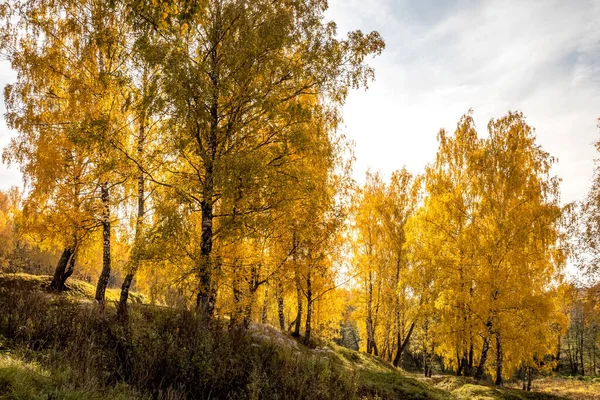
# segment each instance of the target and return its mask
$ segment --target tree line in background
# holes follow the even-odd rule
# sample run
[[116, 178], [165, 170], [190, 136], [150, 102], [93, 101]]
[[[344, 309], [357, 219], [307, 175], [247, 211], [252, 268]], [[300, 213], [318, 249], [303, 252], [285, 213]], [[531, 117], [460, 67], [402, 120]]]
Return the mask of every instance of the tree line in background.
[[[365, 60], [381, 53], [385, 44], [377, 33], [351, 32], [340, 39], [334, 23], [325, 20], [326, 1], [167, 1], [29, 0], [0, 4], [0, 49], [18, 75], [16, 81], [5, 88], [6, 122], [17, 134], [3, 152], [4, 162], [19, 164], [27, 189], [25, 196], [15, 189], [0, 193], [0, 257], [3, 271], [51, 274], [50, 291], [63, 292], [70, 276], [96, 283], [96, 302], [104, 308], [106, 287], [120, 286], [119, 316], [126, 319], [129, 290], [143, 292], [153, 303], [198, 309], [211, 316], [229, 319], [231, 325], [247, 327], [253, 322], [270, 323], [310, 343], [315, 334], [384, 358], [396, 366], [416, 365], [429, 375], [437, 368], [480, 379], [490, 374], [498, 385], [517, 372], [530, 388], [532, 374], [566, 365], [572, 373], [596, 374], [598, 315], [596, 273], [600, 219], [598, 175], [586, 201], [561, 207], [558, 179], [550, 174], [555, 160], [536, 143], [535, 133], [518, 111], [490, 121], [485, 138], [478, 135], [470, 112], [461, 118], [454, 133], [439, 131], [437, 157], [420, 176], [401, 169], [388, 178], [369, 172], [361, 188], [351, 178], [352, 148], [337, 131], [344, 101], [350, 89], [367, 86], [375, 73]], [[578, 286], [562, 279], [569, 255], [585, 271], [588, 281]]]

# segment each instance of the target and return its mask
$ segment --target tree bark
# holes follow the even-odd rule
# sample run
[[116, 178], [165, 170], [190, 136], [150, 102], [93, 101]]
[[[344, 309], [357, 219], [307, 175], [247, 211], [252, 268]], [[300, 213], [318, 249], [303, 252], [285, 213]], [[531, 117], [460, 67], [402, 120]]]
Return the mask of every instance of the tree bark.
[[[303, 304], [302, 297], [303, 297], [301, 284], [300, 267], [295, 250], [292, 256], [292, 260], [294, 264], [294, 275], [296, 287], [297, 303], [297, 314], [296, 318], [294, 322], [295, 326], [292, 336], [296, 337], [300, 337], [301, 319], [302, 321]], [[292, 247], [296, 249], [298, 245], [296, 233], [295, 230], [292, 234]]]
[[67, 279], [73, 274], [76, 260], [76, 251], [73, 251], [69, 260], [68, 263], [67, 267], [60, 279], [59, 286], [60, 284], [60, 291], [61, 291], [65, 290], [66, 286], [65, 285]]
[[592, 351], [592, 359], [593, 375], [596, 375], [597, 371], [596, 357], [597, 337], [597, 325], [594, 325], [593, 330]]
[[580, 338], [579, 343], [580, 350], [579, 354], [581, 369], [581, 375], [583, 376], [585, 375], [584, 358], [584, 329], [583, 320], [580, 332]]
[[292, 335], [295, 337], [300, 337], [300, 332], [302, 313], [303, 310], [302, 293], [300, 285], [298, 268], [296, 268], [297, 279], [296, 280], [297, 307], [297, 314], [295, 322], [295, 326], [294, 331]]
[[68, 264], [74, 252], [71, 247], [65, 247], [55, 269], [54, 275], [49, 287], [49, 289], [53, 291], [60, 292], [64, 290], [64, 283], [66, 280], [65, 273]]
[[286, 330], [285, 329], [285, 321], [284, 306], [283, 289], [283, 285], [280, 277], [277, 282], [277, 291], [276, 291], [278, 310], [278, 317], [280, 329], [282, 331]]
[[[220, 77], [218, 45], [221, 39], [221, 5], [217, 4], [214, 27], [211, 38], [212, 46], [210, 53], [210, 73], [209, 71], [211, 97], [209, 111], [210, 126], [206, 143], [206, 155], [204, 159], [204, 170], [203, 195], [201, 203], [201, 213], [202, 227], [199, 266], [199, 288], [197, 300], [197, 306], [211, 316], [214, 312], [216, 298], [214, 289], [211, 284], [212, 276], [213, 219], [214, 193], [214, 167], [217, 154], [219, 117], [220, 89]], [[199, 136], [197, 137], [199, 147], [204, 147]]]
[[246, 329], [249, 327], [252, 320], [252, 312], [254, 303], [255, 291], [256, 290], [252, 290], [249, 294], [247, 301], [246, 301], [244, 314], [243, 323], [244, 328]]
[[457, 361], [457, 365], [456, 376], [461, 376], [463, 370], [465, 365], [465, 355], [462, 356], [462, 358], [457, 350], [456, 357]]
[[312, 304], [313, 301], [312, 294], [311, 266], [309, 264], [307, 271], [307, 277], [306, 281], [307, 285], [306, 295], [307, 301], [307, 308], [305, 328], [305, 336], [304, 340], [306, 345], [308, 345], [310, 341], [311, 332]]
[[553, 369], [554, 372], [558, 372], [561, 354], [561, 336], [559, 333], [557, 340], [557, 347], [555, 359], [556, 361], [556, 365]]
[[430, 373], [430, 355], [428, 351], [427, 341], [429, 340], [429, 322], [426, 316], [423, 326], [423, 333], [422, 340], [423, 352], [424, 374], [425, 377], [428, 377]]
[[206, 178], [204, 193], [204, 199], [201, 203], [202, 221], [202, 232], [201, 237], [199, 265], [198, 269], [199, 281], [199, 288], [197, 300], [197, 307], [206, 312], [209, 316], [213, 314], [214, 310], [214, 298], [212, 295], [211, 285], [212, 269], [211, 263], [213, 230], [213, 210], [212, 197], [213, 185], [212, 166], [207, 168]]
[[489, 349], [489, 337], [484, 337], [483, 342], [481, 354], [479, 364], [475, 373], [474, 377], [477, 381], [478, 380], [482, 379]]
[[577, 353], [573, 354], [573, 350], [571, 346], [571, 342], [570, 338], [567, 338], [567, 344], [568, 348], [567, 349], [569, 357], [569, 361], [572, 375], [573, 374], [577, 374], [578, 372], [578, 368]]
[[401, 358], [402, 360], [402, 355], [409, 343], [413, 330], [414, 330], [415, 322], [413, 321], [410, 326], [407, 334], [403, 341], [402, 340], [401, 342], [399, 337], [398, 349], [393, 364], [397, 367], [401, 366], [400, 364]]
[[265, 291], [262, 310], [261, 321], [264, 324], [266, 324], [268, 320], [268, 316], [269, 296], [269, 288], [270, 286], [268, 282], [267, 282], [265, 287]]
[[496, 374], [495, 385], [499, 386], [503, 386], [503, 351], [501, 337], [500, 333], [496, 333], [495, 337], [496, 343]]
[[103, 307], [105, 303], [105, 294], [110, 276], [111, 268], [111, 256], [110, 247], [111, 243], [110, 202], [108, 183], [104, 182], [101, 186], [101, 199], [103, 207], [102, 214], [103, 253], [103, 267], [96, 288], [95, 300]]
[[232, 280], [233, 302], [233, 309], [232, 313], [230, 317], [230, 327], [236, 326], [239, 322], [241, 311], [243, 295], [240, 285], [241, 285], [241, 280], [239, 272], [239, 260], [235, 258], [234, 263], [234, 272]]
[[[397, 350], [396, 354], [393, 360], [393, 365], [398, 368], [402, 363], [403, 352], [408, 342], [402, 343], [406, 341], [402, 337], [404, 329], [404, 324], [402, 320], [399, 293], [396, 293], [394, 301], [395, 301], [396, 314]], [[398, 255], [396, 266], [395, 277], [394, 284], [395, 290], [398, 290], [400, 279], [400, 255]], [[409, 331], [412, 334], [412, 327], [414, 326], [414, 322]]]
[[473, 368], [474, 360], [474, 348], [473, 344], [472, 339], [470, 341], [470, 345], [468, 357], [468, 361], [467, 368], [465, 368], [464, 372], [464, 376], [471, 376]]
[[[140, 165], [144, 156], [144, 144], [146, 133], [146, 112], [142, 111], [140, 117], [140, 122], [138, 135], [137, 152], [138, 163], [137, 190], [138, 188], [137, 199], [138, 205], [134, 243], [131, 264], [122, 284], [118, 309], [118, 317], [127, 317], [127, 305], [129, 293], [133, 279], [139, 267], [141, 259], [141, 252], [143, 232], [143, 223], [145, 212], [145, 179], [142, 167]], [[146, 91], [147, 77], [147, 72], [144, 68], [143, 83], [143, 90]]]
[[256, 266], [252, 265], [251, 268], [251, 278], [248, 282], [248, 293], [247, 298], [245, 304], [245, 308], [243, 322], [243, 326], [247, 329], [251, 323], [252, 317], [253, 308], [255, 300], [255, 296], [257, 291], [260, 286], [259, 281], [259, 271]]
[[367, 341], [367, 350], [366, 348], [368, 354], [376, 353], [376, 348], [374, 336], [373, 315], [372, 305], [373, 301], [373, 290], [372, 273], [370, 270], [368, 275], [367, 290], [367, 312], [366, 319]]

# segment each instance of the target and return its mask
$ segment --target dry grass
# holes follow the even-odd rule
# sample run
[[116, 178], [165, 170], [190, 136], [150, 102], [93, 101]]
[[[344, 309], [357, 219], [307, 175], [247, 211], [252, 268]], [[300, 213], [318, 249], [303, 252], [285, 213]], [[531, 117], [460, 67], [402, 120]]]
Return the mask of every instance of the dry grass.
[[[23, 291], [36, 291], [45, 290], [51, 281], [51, 276], [45, 275], [34, 275], [22, 273], [0, 273], [0, 287], [10, 290]], [[95, 288], [92, 284], [72, 278], [67, 280], [66, 285], [65, 296], [72, 297], [76, 299], [93, 300], [95, 296]], [[118, 302], [120, 295], [120, 289], [114, 288], [109, 288], [106, 292], [106, 300], [109, 302]], [[148, 302], [145, 296], [139, 293], [130, 292], [130, 302], [139, 304]]]
[[119, 385], [108, 388], [99, 388], [88, 385], [80, 385], [76, 387], [69, 382], [64, 375], [53, 373], [43, 367], [38, 363], [25, 361], [17, 356], [6, 352], [0, 354], [0, 400], [46, 400], [50, 399], [79, 400], [99, 400], [106, 399], [117, 400], [136, 399], [143, 400], [149, 398], [142, 396], [125, 385]]
[[536, 392], [577, 400], [600, 400], [600, 381], [596, 380], [595, 383], [592, 379], [584, 380], [559, 378], [551, 377], [535, 380], [533, 383], [533, 388]]

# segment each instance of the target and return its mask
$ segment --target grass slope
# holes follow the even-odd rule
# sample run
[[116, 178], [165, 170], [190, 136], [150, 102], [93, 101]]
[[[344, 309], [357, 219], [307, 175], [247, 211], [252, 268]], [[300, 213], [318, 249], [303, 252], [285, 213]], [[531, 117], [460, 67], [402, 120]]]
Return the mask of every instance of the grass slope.
[[[235, 372], [230, 368], [238, 368], [237, 374], [248, 379], [247, 393], [255, 393], [254, 396], [234, 397], [260, 399], [284, 385], [291, 390], [269, 398], [328, 398], [338, 390], [336, 398], [350, 399], [458, 399], [494, 400], [565, 399], [600, 399], [600, 383], [590, 380], [547, 378], [534, 381], [534, 392], [528, 393], [515, 388], [498, 388], [477, 383], [473, 379], [443, 375], [427, 378], [397, 369], [379, 358], [318, 340], [308, 347], [290, 336], [269, 325], [253, 324], [248, 331], [251, 344], [231, 347], [235, 352], [224, 352], [220, 357], [216, 354], [223, 345], [215, 344], [201, 364], [213, 369], [218, 366], [221, 358], [236, 357], [238, 351], [246, 352], [249, 365], [236, 362], [223, 365], [223, 380]], [[64, 399], [143, 399], [152, 397], [147, 393], [142, 394], [126, 384], [77, 379], [67, 363], [51, 349], [45, 350], [32, 349], [30, 344], [14, 348], [15, 340], [3, 340], [0, 335], [0, 400], [33, 399], [53, 400]], [[51, 277], [20, 274], [0, 274], [0, 292], [19, 294], [29, 292], [43, 292]], [[66, 293], [57, 297], [70, 304], [81, 304], [73, 310], [87, 310], [92, 306], [86, 303], [94, 297], [94, 286], [74, 279], [69, 281]], [[138, 339], [158, 334], [162, 328], [157, 328], [156, 323], [171, 311], [166, 309], [144, 306], [135, 327], [142, 331]], [[38, 312], [36, 308], [24, 308], [25, 312], [14, 312], [13, 316]], [[107, 299], [115, 302], [118, 298], [118, 290], [111, 290]], [[187, 397], [167, 396], [163, 392], [154, 398], [177, 399]], [[133, 298], [138, 302], [143, 302], [143, 296], [137, 295]], [[182, 345], [189, 342], [189, 336], [184, 335]], [[41, 301], [55, 298], [42, 295]], [[342, 397], [342, 391], [349, 389], [349, 394]], [[26, 325], [31, 323], [26, 315]], [[327, 385], [342, 385], [337, 388]], [[172, 356], [166, 356], [165, 363]], [[242, 372], [249, 369], [249, 375]], [[199, 354], [207, 354], [203, 349]], [[219, 334], [210, 340], [218, 339]]]
[[133, 391], [125, 385], [117, 386], [101, 390], [96, 388], [81, 386], [75, 387], [65, 378], [60, 375], [52, 374], [43, 368], [39, 364], [23, 361], [7, 353], [0, 355], [0, 400], [93, 400], [110, 399], [114, 400], [143, 399], [143, 397]]
[[[46, 290], [53, 277], [46, 275], [34, 275], [22, 273], [0, 273], [0, 288], [4, 288], [9, 290], [30, 291], [35, 291]], [[66, 288], [63, 294], [74, 299], [89, 300], [94, 300], [95, 294], [95, 286], [89, 283], [79, 280], [70, 278], [65, 284]], [[119, 301], [120, 293], [120, 289], [110, 288], [106, 292], [106, 298], [107, 302], [114, 302]], [[145, 296], [139, 293], [130, 292], [129, 299], [132, 303], [147, 303]]]

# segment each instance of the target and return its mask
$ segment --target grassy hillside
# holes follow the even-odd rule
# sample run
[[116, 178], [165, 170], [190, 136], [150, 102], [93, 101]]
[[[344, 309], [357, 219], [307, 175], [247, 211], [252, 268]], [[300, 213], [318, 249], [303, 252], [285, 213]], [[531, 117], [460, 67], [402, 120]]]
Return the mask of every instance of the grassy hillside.
[[50, 296], [42, 290], [49, 278], [15, 274], [0, 276], [0, 399], [190, 399], [194, 398], [269, 399], [475, 399], [600, 399], [600, 384], [590, 381], [547, 379], [534, 381], [536, 392], [528, 393], [509, 387], [501, 389], [476, 383], [471, 379], [443, 376], [425, 378], [396, 369], [381, 359], [318, 340], [308, 348], [289, 335], [267, 325], [253, 324], [248, 331], [228, 327], [225, 321], [213, 321], [188, 311], [137, 305], [132, 305], [130, 320], [124, 324], [115, 322], [113, 308], [100, 312], [89, 299], [93, 298], [93, 286], [73, 279], [65, 296]]
[[[8, 290], [23, 291], [41, 291], [46, 289], [51, 281], [52, 277], [47, 275], [35, 275], [20, 273], [10, 274], [0, 273], [0, 287]], [[87, 300], [93, 300], [95, 296], [95, 286], [89, 283], [75, 279], [68, 279], [65, 285], [66, 289], [63, 295], [74, 299]], [[119, 301], [120, 289], [110, 288], [106, 292], [106, 300], [110, 302]], [[145, 296], [139, 293], [130, 292], [130, 301], [134, 303], [142, 303], [146, 302]]]
[[67, 374], [61, 374], [44, 368], [38, 363], [24, 361], [6, 352], [0, 354], [0, 399], [13, 400], [26, 400], [30, 399], [41, 400], [58, 399], [73, 400], [94, 400], [109, 399], [114, 400], [143, 399], [143, 396], [124, 385], [118, 385], [100, 390], [92, 385], [88, 387], [84, 384], [74, 385], [69, 379]]

